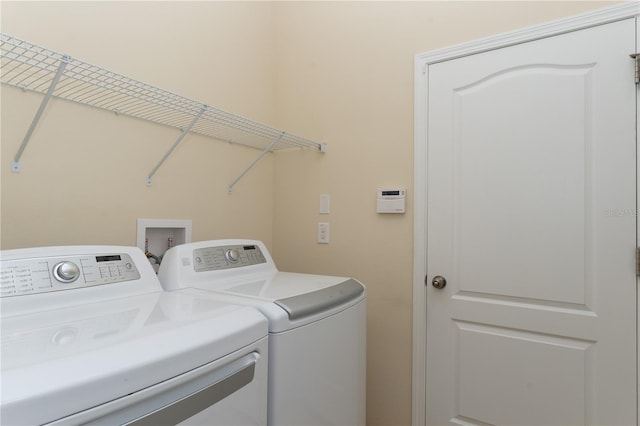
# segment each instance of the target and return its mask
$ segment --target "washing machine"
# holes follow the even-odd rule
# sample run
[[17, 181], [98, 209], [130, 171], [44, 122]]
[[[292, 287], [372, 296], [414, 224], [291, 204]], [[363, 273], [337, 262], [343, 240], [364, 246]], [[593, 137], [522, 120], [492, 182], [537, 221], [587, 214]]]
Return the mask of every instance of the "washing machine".
[[292, 425], [365, 425], [366, 325], [366, 298], [365, 287], [355, 279], [340, 277], [282, 272], [278, 271], [270, 254], [262, 242], [254, 240], [216, 240], [179, 245], [166, 252], [160, 267], [158, 276], [164, 288], [171, 291], [191, 289], [190, 293], [199, 297], [207, 292], [222, 300], [257, 307], [269, 320], [269, 369], [268, 424], [275, 426]]
[[1, 370], [0, 422], [5, 425], [210, 425], [265, 425], [267, 418], [268, 322], [258, 310], [177, 292], [169, 293], [163, 290], [148, 260], [139, 248], [114, 246], [70, 246], [10, 250], [0, 251]]

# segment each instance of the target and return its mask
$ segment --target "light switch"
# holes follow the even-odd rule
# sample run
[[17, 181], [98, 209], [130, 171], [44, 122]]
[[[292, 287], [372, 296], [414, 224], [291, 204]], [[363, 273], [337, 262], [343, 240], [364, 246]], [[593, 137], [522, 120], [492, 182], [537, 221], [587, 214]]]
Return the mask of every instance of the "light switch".
[[321, 196], [320, 194], [319, 213], [322, 214], [329, 214], [330, 212], [330, 196], [327, 194], [322, 194]]
[[318, 237], [317, 242], [320, 244], [328, 244], [329, 242], [329, 223], [318, 223]]

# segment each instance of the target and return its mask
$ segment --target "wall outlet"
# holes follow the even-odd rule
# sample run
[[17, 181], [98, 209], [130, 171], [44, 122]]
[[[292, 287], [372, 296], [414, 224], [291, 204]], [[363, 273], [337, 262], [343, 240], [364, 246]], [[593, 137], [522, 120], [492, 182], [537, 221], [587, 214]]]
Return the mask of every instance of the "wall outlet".
[[318, 223], [318, 237], [317, 242], [320, 244], [328, 244], [329, 242], [329, 223]]

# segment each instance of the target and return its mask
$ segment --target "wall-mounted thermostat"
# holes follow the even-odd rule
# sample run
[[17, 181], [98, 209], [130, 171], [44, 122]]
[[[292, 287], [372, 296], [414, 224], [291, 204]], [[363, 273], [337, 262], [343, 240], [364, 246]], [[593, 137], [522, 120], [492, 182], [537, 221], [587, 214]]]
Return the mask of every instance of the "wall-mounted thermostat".
[[406, 192], [404, 188], [394, 187], [377, 188], [377, 213], [405, 213], [405, 206]]

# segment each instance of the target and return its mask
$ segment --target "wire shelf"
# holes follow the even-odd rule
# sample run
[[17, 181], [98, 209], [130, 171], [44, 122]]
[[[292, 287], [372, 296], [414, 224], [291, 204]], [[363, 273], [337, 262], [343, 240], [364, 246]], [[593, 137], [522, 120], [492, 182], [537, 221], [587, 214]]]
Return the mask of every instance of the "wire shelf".
[[[116, 113], [134, 117], [181, 129], [189, 127], [191, 132], [231, 143], [262, 149], [270, 146], [275, 139], [281, 139], [268, 150], [273, 151], [289, 147], [313, 148], [324, 152], [324, 144], [300, 137], [187, 98], [40, 46], [1, 32], [0, 56], [0, 67], [1, 83], [46, 94], [54, 84], [52, 96], [112, 111]], [[62, 65], [64, 64], [58, 81], [54, 81]], [[193, 121], [202, 112], [200, 119]]]

